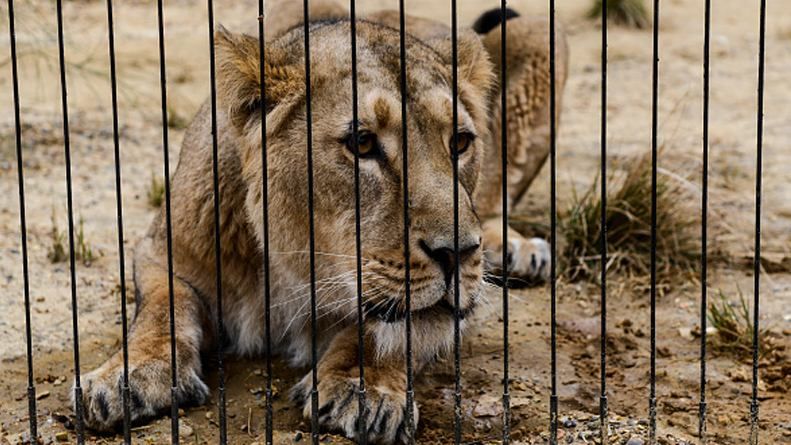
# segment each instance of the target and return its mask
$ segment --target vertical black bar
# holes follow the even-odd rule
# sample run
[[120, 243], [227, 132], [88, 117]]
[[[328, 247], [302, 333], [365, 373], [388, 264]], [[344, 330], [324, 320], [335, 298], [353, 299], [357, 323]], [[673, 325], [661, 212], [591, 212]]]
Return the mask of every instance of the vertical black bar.
[[357, 438], [359, 444], [367, 444], [367, 430], [366, 393], [364, 375], [364, 328], [363, 324], [364, 320], [362, 293], [363, 289], [361, 245], [360, 174], [358, 136], [358, 102], [357, 53], [356, 26], [356, 7], [355, 0], [350, 0], [351, 55], [352, 81], [352, 135], [354, 147], [354, 172], [355, 214], [356, 272], [357, 312], [359, 377], [358, 400], [358, 429]]
[[127, 445], [131, 444], [130, 420], [130, 396], [128, 358], [128, 331], [126, 305], [127, 301], [126, 296], [124, 241], [122, 196], [120, 158], [119, 127], [118, 116], [116, 67], [113, 11], [112, 0], [107, 0], [108, 36], [112, 112], [116, 199], [116, 209], [119, 263], [119, 276], [121, 296], [122, 340], [123, 372], [121, 385], [123, 409], [123, 429], [124, 443]]
[[453, 169], [453, 224], [454, 256], [454, 345], [455, 388], [454, 397], [454, 440], [457, 445], [461, 443], [462, 427], [462, 395], [461, 372], [461, 344], [460, 321], [461, 317], [460, 306], [460, 269], [459, 264], [460, 260], [459, 243], [459, 210], [458, 145], [458, 77], [457, 4], [456, 0], [451, 0], [451, 28], [452, 50], [452, 114], [453, 136], [451, 149]]
[[[508, 177], [507, 173], [508, 161], [507, 132], [507, 61], [506, 52], [507, 46], [506, 42], [507, 38], [506, 25], [507, 20], [506, 5], [506, 0], [501, 0], [501, 38], [500, 61], [501, 67], [500, 74], [501, 96], [501, 159], [502, 181], [502, 237], [503, 241], [502, 264], [508, 265]], [[509, 274], [508, 267], [502, 267], [503, 343], [503, 444], [508, 445], [510, 441], [510, 426], [511, 412], [510, 407], [509, 344], [509, 309], [508, 278]]]
[[601, 231], [600, 235], [601, 249], [601, 295], [600, 374], [600, 432], [602, 445], [607, 445], [609, 441], [608, 436], [608, 403], [606, 385], [606, 365], [607, 351], [606, 347], [607, 335], [607, 205], [607, 116], [607, 27], [608, 18], [607, 1], [602, 1], [601, 62], [601, 188]]
[[704, 60], [703, 67], [704, 72], [703, 111], [703, 148], [701, 224], [701, 307], [700, 318], [701, 328], [700, 351], [700, 389], [699, 412], [699, 436], [701, 444], [707, 444], [707, 434], [706, 373], [707, 310], [707, 233], [708, 197], [709, 130], [710, 60], [711, 12], [711, 0], [705, 0]]
[[750, 445], [757, 445], [759, 437], [758, 366], [760, 344], [759, 339], [760, 332], [759, 328], [760, 300], [761, 215], [762, 173], [763, 129], [765, 69], [766, 23], [766, 0], [761, 0], [760, 11], [759, 46], [757, 108], [757, 146], [756, 169], [755, 210], [755, 228], [754, 281], [753, 321], [752, 344], [752, 388], [750, 408]]
[[402, 169], [403, 227], [405, 294], [405, 306], [406, 310], [405, 323], [405, 352], [407, 387], [406, 396], [406, 431], [408, 443], [414, 443], [415, 432], [414, 417], [414, 376], [412, 354], [411, 286], [411, 271], [410, 230], [408, 156], [407, 93], [405, 14], [404, 0], [399, 0], [399, 29], [400, 59], [400, 79], [402, 139]]
[[272, 382], [271, 323], [270, 265], [269, 252], [269, 231], [268, 168], [266, 111], [265, 46], [265, 15], [264, 0], [259, 0], [258, 4], [259, 12], [259, 71], [261, 88], [260, 97], [261, 123], [261, 130], [262, 182], [263, 247], [263, 264], [265, 320], [266, 379], [265, 440], [267, 445], [273, 445], [273, 414], [272, 405], [273, 397]]
[[319, 423], [318, 414], [319, 400], [317, 364], [318, 360], [317, 341], [317, 328], [316, 294], [315, 253], [314, 191], [313, 164], [312, 129], [311, 79], [310, 66], [310, 35], [309, 0], [303, 0], [303, 7], [304, 21], [303, 25], [305, 60], [306, 114], [306, 142], [308, 186], [309, 236], [310, 297], [311, 309], [311, 368], [312, 378], [311, 401], [311, 436], [313, 445], [319, 445]]
[[214, 15], [213, 0], [207, 0], [209, 35], [211, 105], [212, 143], [212, 153], [214, 221], [215, 252], [216, 292], [216, 318], [218, 379], [220, 444], [225, 445], [227, 441], [227, 425], [224, 358], [223, 344], [224, 340], [223, 302], [222, 287], [221, 216], [220, 214], [221, 202], [219, 179], [219, 160], [217, 126], [217, 103], [214, 35]]
[[550, 311], [551, 321], [551, 355], [550, 384], [551, 388], [550, 403], [550, 445], [557, 445], [558, 421], [557, 370], [557, 335], [556, 312], [557, 290], [556, 286], [557, 266], [557, 203], [556, 180], [556, 143], [557, 135], [556, 118], [557, 114], [556, 107], [556, 39], [555, 0], [549, 0], [549, 14], [550, 28], [549, 33], [550, 61], [550, 195], [551, 242], [550, 275], [551, 303]]
[[64, 39], [62, 9], [62, 0], [57, 0], [56, 7], [60, 78], [61, 88], [61, 99], [63, 124], [64, 147], [66, 178], [69, 250], [71, 295], [75, 385], [74, 389], [75, 409], [77, 424], [77, 441], [80, 445], [84, 444], [84, 424], [82, 392], [80, 373], [79, 334], [76, 275], [76, 267], [74, 241], [73, 201], [71, 166], [70, 137], [68, 115], [68, 106], [64, 46]]
[[29, 425], [30, 429], [30, 442], [35, 443], [38, 437], [37, 426], [36, 394], [33, 367], [32, 340], [31, 326], [28, 257], [24, 181], [23, 155], [22, 151], [19, 86], [18, 81], [18, 73], [14, 10], [14, 0], [8, 0], [9, 33], [11, 52], [12, 81], [15, 125], [15, 142], [17, 162], [18, 185], [20, 214], [20, 223], [22, 258], [23, 276], [23, 291], [25, 311], [25, 327], [27, 370], [28, 383], [27, 388]]
[[652, 115], [651, 150], [651, 213], [650, 270], [650, 365], [649, 378], [650, 382], [649, 393], [649, 445], [656, 445], [656, 313], [656, 293], [657, 277], [656, 273], [657, 227], [657, 179], [658, 157], [658, 87], [659, 65], [659, 28], [660, 24], [659, 7], [659, 0], [654, 0], [653, 23], [653, 50], [652, 83]]
[[163, 0], [158, 0], [157, 5], [159, 65], [160, 83], [163, 156], [163, 169], [165, 196], [166, 246], [168, 281], [170, 350], [171, 360], [171, 443], [175, 445], [179, 444], [178, 391], [177, 354], [175, 318], [172, 242], [171, 192], [170, 183], [169, 146], [168, 112], [167, 107], [167, 87]]

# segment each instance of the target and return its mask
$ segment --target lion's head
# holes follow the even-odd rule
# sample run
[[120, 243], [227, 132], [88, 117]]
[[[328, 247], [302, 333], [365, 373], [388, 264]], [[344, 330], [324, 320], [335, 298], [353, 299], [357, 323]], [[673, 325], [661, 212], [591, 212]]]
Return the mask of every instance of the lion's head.
[[[239, 152], [248, 189], [247, 210], [260, 242], [263, 238], [262, 191], [262, 112], [266, 117], [266, 139], [269, 179], [270, 257], [283, 274], [305, 284], [309, 278], [309, 235], [304, 37], [301, 26], [266, 44], [265, 61], [265, 99], [261, 97], [258, 38], [219, 31], [217, 40], [218, 96], [240, 136]], [[403, 174], [399, 31], [362, 20], [357, 24], [358, 66], [358, 135], [361, 200], [361, 233], [364, 305], [369, 315], [387, 321], [399, 320], [405, 315], [404, 290]], [[412, 311], [452, 311], [454, 302], [454, 210], [451, 41], [445, 38], [424, 42], [408, 36], [406, 57], [408, 98], [407, 112]], [[312, 23], [310, 33], [311, 57], [312, 156], [314, 176], [316, 274], [320, 316], [331, 313], [338, 319], [355, 313], [355, 191], [350, 23], [346, 21]], [[473, 307], [481, 291], [482, 274], [481, 229], [472, 198], [479, 176], [488, 126], [487, 100], [492, 82], [492, 68], [477, 35], [463, 33], [458, 40], [458, 118], [459, 184], [458, 195], [461, 308], [464, 313]]]

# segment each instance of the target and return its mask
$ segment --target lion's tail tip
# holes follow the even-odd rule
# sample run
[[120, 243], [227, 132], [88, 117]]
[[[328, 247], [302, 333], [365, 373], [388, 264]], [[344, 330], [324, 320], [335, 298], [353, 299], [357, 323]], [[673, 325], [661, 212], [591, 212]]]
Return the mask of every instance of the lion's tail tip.
[[[503, 12], [501, 8], [496, 8], [484, 12], [474, 23], [472, 27], [475, 32], [482, 35], [487, 33], [502, 23], [503, 19]], [[512, 18], [519, 17], [520, 14], [510, 8], [505, 8], [505, 19], [508, 20]]]

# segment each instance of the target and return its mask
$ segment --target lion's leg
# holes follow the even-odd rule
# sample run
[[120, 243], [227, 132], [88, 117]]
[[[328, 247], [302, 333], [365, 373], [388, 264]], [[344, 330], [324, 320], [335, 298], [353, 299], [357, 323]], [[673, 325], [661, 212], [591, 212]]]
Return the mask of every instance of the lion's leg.
[[[525, 17], [515, 17], [508, 20], [506, 26], [507, 37], [506, 130], [508, 146], [508, 169], [507, 173], [508, 209], [518, 208], [532, 182], [547, 160], [550, 149], [550, 94], [548, 22], [544, 19]], [[504, 266], [502, 253], [503, 245], [501, 188], [503, 180], [500, 173], [500, 144], [496, 143], [487, 165], [491, 169], [485, 190], [481, 195], [481, 201], [489, 201], [489, 205], [480, 206], [489, 219], [485, 220], [483, 237], [489, 275], [500, 275], [506, 266], [513, 280], [512, 284], [527, 283], [547, 278], [550, 250], [546, 241], [536, 238], [529, 239], [508, 227], [508, 257]], [[556, 56], [556, 122], [559, 116], [560, 104], [567, 72], [567, 51], [563, 30], [558, 28]], [[496, 70], [500, 71], [501, 29], [499, 24], [486, 33], [483, 40], [492, 60], [497, 64]], [[502, 126], [498, 93], [495, 105], [497, 111], [490, 127], [494, 140], [499, 143]]]
[[[357, 331], [357, 326], [350, 326], [336, 335], [319, 362], [318, 369], [319, 418], [321, 426], [329, 430], [343, 431], [346, 436], [353, 439], [359, 439], [357, 426], [359, 409], [358, 397], [359, 383], [359, 361]], [[366, 333], [365, 350], [365, 372], [367, 424], [367, 440], [374, 443], [405, 443], [407, 439], [405, 426], [406, 394], [406, 373], [403, 359], [385, 359], [377, 357], [370, 336]], [[309, 419], [312, 413], [311, 400], [312, 376], [309, 372], [292, 390], [292, 398], [297, 403], [303, 405], [303, 415]], [[418, 410], [414, 403], [414, 421], [417, 426]]]
[[[171, 406], [171, 364], [169, 318], [169, 297], [167, 271], [157, 264], [141, 264], [137, 263], [135, 280], [139, 297], [136, 316], [129, 333], [129, 375], [131, 420], [136, 421], [158, 414]], [[177, 357], [176, 361], [178, 384], [176, 395], [179, 405], [202, 404], [208, 397], [208, 388], [201, 379], [200, 346], [202, 341], [201, 314], [200, 304], [193, 290], [179, 279], [174, 278], [175, 317]], [[82, 376], [83, 402], [86, 424], [93, 429], [105, 431], [116, 428], [123, 419], [123, 402], [122, 398], [123, 360], [120, 350], [98, 368]]]

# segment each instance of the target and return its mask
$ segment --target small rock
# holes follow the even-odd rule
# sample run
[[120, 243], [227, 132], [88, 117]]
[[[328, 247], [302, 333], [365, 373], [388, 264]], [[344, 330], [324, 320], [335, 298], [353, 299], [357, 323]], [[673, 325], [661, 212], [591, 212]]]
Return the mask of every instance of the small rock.
[[626, 443], [625, 445], [644, 445], [644, 441], [642, 439], [635, 437], [631, 437]]
[[563, 426], [566, 428], [574, 428], [578, 425], [577, 424], [576, 420], [572, 419], [568, 418], [570, 419], [566, 419], [563, 423]]
[[297, 432], [294, 437], [294, 442], [299, 442], [302, 440], [303, 436], [302, 432]]
[[528, 406], [531, 402], [531, 398], [529, 397], [514, 397], [512, 398], [511, 399], [511, 408], [515, 408], [523, 406]]
[[50, 393], [49, 391], [42, 391], [36, 395], [36, 399], [39, 400], [49, 397]]
[[193, 436], [194, 432], [193, 428], [189, 425], [183, 422], [179, 424], [179, 436], [182, 437], [188, 437]]
[[497, 416], [502, 413], [502, 406], [501, 401], [499, 398], [488, 395], [482, 395], [479, 400], [473, 411], [473, 415], [476, 417], [492, 417]]
[[66, 442], [69, 440], [69, 436], [67, 432], [63, 431], [56, 433], [55, 437], [58, 442]]

